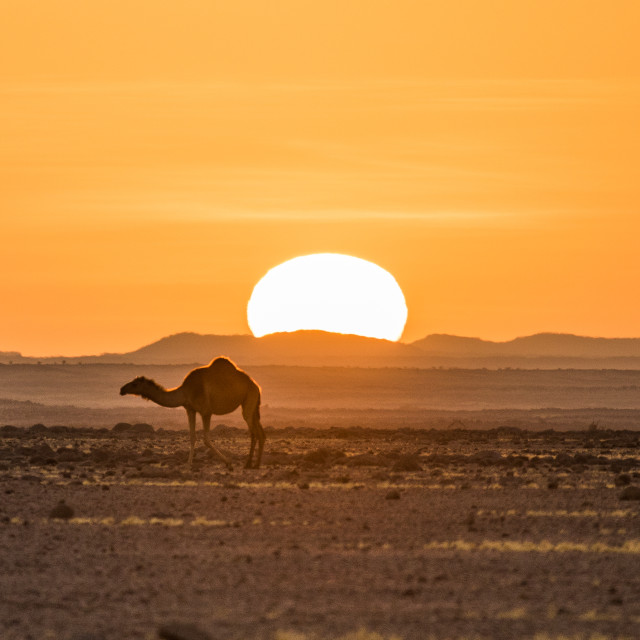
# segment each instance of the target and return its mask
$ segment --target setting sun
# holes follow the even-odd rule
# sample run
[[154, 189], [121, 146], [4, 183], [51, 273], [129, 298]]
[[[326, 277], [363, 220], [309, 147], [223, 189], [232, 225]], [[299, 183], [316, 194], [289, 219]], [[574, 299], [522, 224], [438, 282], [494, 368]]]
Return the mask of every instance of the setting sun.
[[393, 340], [398, 340], [402, 334], [407, 317], [407, 308], [402, 291], [392, 275], [374, 263], [347, 255], [324, 253], [298, 257], [274, 267], [255, 286], [247, 308], [248, 322], [253, 334], [257, 337], [276, 332], [288, 332], [300, 330], [319, 330]]

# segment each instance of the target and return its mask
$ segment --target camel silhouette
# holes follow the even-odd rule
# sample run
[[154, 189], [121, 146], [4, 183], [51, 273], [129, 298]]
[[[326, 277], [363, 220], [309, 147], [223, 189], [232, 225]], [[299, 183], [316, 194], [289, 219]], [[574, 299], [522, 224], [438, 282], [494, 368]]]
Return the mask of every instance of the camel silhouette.
[[265, 434], [260, 421], [260, 408], [261, 392], [259, 385], [245, 372], [240, 369], [226, 357], [217, 357], [207, 366], [197, 368], [188, 373], [180, 386], [172, 389], [166, 389], [154, 381], [144, 377], [138, 377], [124, 385], [120, 390], [120, 395], [130, 394], [139, 396], [165, 407], [184, 407], [187, 413], [190, 432], [190, 452], [187, 464], [192, 465], [196, 438], [196, 413], [201, 414], [204, 443], [214, 454], [230, 468], [230, 461], [209, 441], [209, 433], [211, 416], [227, 414], [242, 406], [242, 415], [249, 428], [251, 439], [250, 451], [245, 467], [250, 469], [256, 444], [258, 444], [255, 468], [260, 466], [265, 439]]

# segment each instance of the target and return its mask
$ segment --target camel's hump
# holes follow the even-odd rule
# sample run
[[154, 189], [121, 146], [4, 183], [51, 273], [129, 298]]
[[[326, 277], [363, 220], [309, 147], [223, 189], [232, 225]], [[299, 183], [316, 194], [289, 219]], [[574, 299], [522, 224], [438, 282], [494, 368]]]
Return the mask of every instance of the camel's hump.
[[208, 366], [211, 368], [223, 370], [224, 369], [230, 369], [237, 370], [238, 368], [230, 359], [224, 356], [219, 356], [212, 360]]

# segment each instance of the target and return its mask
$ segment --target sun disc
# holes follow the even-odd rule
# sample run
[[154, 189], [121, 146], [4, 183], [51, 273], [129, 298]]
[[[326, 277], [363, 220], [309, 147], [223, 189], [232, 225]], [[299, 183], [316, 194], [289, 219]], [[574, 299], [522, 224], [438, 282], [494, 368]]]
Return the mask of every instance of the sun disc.
[[400, 339], [407, 317], [407, 308], [403, 293], [393, 276], [383, 268], [371, 262], [348, 255], [325, 253], [297, 257], [273, 268], [256, 284], [248, 304], [247, 311], [249, 327], [256, 337], [278, 332], [290, 332], [300, 330], [319, 330], [393, 340]]

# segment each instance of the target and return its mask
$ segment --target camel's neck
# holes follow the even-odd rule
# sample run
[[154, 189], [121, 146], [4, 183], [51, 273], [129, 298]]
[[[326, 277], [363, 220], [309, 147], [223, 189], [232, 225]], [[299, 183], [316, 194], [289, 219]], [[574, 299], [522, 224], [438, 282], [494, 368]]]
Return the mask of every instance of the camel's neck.
[[185, 400], [183, 391], [181, 387], [167, 390], [158, 385], [150, 387], [141, 395], [159, 405], [166, 407], [177, 407], [184, 406]]

